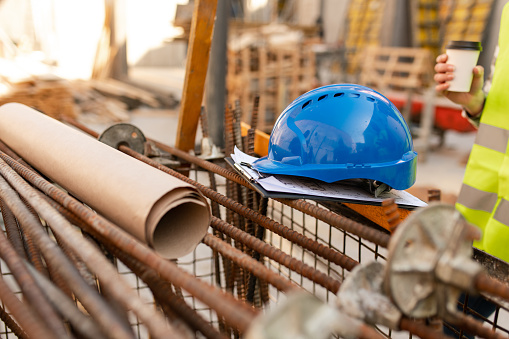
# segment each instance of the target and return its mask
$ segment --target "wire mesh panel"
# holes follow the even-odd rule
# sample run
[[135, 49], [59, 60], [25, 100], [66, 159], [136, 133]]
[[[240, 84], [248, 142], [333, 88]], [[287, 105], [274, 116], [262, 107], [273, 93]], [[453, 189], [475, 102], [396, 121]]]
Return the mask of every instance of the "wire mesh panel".
[[[96, 215], [88, 220], [75, 218], [62, 206], [54, 204], [55, 208], [73, 222], [75, 236], [94, 245], [119, 274], [118, 279], [135, 291], [140, 308], [147, 306], [163, 317], [173, 332], [157, 335], [157, 327], [137, 308], [129, 308], [123, 299], [109, 290], [102, 271], [79, 259], [80, 248], [70, 248], [53, 233], [52, 225], [40, 220], [54, 246], [61, 248], [65, 255], [96, 295], [114, 312], [113, 317], [122, 326], [127, 323], [134, 338], [170, 337], [242, 338], [266, 314], [273, 314], [271, 321], [279, 317], [277, 312], [296, 292], [304, 290], [315, 296], [321, 305], [327, 305], [327, 312], [339, 312], [340, 288], [355, 274], [354, 270], [371, 262], [387, 263], [390, 254], [387, 248], [391, 237], [390, 232], [335, 203], [263, 198], [247, 187], [239, 176], [228, 170], [221, 161], [210, 162], [193, 156], [185, 155], [193, 164], [184, 170], [190, 176], [186, 176], [141, 157], [140, 159], [196, 186], [207, 197], [213, 216], [208, 233], [193, 252], [174, 261], [164, 260]], [[375, 334], [393, 338], [409, 338], [415, 336], [430, 338], [441, 337], [443, 316], [419, 320], [403, 317], [396, 332], [383, 323], [355, 322], [360, 330], [368, 331], [358, 337], [371, 337]], [[483, 329], [479, 322], [465, 321], [454, 326], [460, 336], [465, 329], [489, 338], [507, 333], [508, 314], [504, 290], [499, 284], [495, 290], [484, 280], [485, 293], [494, 293], [496, 300], [495, 312], [486, 319], [481, 315], [473, 313], [478, 307], [464, 307], [458, 303], [458, 309], [485, 320]], [[60, 270], [52, 271], [50, 261], [43, 260], [41, 265], [48, 270], [48, 276], [83, 315], [90, 306], [83, 297], [88, 297], [59, 280]], [[1, 279], [20, 302], [27, 300], [26, 290], [22, 293], [19, 285], [20, 277], [13, 277], [4, 262], [0, 262]], [[3, 317], [2, 338], [11, 338], [16, 324]], [[499, 272], [508, 266], [501, 261], [489, 261], [492, 267], [496, 262]], [[122, 241], [114, 242], [100, 230], [106, 230]], [[73, 332], [65, 315], [62, 319], [67, 332]], [[342, 337], [341, 332], [332, 332], [331, 337]], [[34, 180], [41, 192], [47, 189]], [[24, 224], [19, 223], [19, 232], [24, 232]], [[63, 196], [62, 205], [71, 197]], [[2, 301], [6, 298], [0, 285]], [[114, 336], [113, 332], [106, 332], [105, 336]], [[2, 310], [12, 311], [3, 304]], [[27, 261], [33, 262], [33, 258], [27, 255]], [[473, 301], [473, 295], [468, 295], [468, 300]], [[23, 215], [17, 213], [17, 218], [23, 219]], [[20, 170], [13, 161], [12, 167]], [[96, 321], [96, 313], [91, 319]]]

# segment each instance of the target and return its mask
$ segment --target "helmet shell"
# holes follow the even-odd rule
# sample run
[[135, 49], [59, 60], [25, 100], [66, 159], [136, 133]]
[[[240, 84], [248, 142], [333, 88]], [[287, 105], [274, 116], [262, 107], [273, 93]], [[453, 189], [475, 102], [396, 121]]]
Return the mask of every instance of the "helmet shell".
[[302, 95], [293, 101], [278, 118], [271, 133], [269, 141], [268, 156], [256, 160], [252, 165], [259, 171], [265, 173], [291, 175], [313, 178], [327, 182], [358, 178], [374, 180], [384, 183], [396, 189], [406, 189], [413, 185], [416, 175], [417, 154], [413, 149], [413, 144], [409, 128], [399, 111], [386, 97], [370, 88], [353, 84], [336, 84], [317, 88]]

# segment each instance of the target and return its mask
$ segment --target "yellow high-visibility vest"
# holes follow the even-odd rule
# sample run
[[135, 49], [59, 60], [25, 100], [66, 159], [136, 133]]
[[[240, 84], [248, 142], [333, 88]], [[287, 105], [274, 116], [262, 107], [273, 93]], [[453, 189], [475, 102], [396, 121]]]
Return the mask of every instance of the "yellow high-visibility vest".
[[456, 207], [469, 222], [479, 227], [483, 233], [482, 240], [474, 242], [474, 246], [491, 254], [509, 263], [509, 150], [508, 146], [509, 138], [509, 4], [506, 4], [503, 9], [499, 37], [499, 54], [496, 61], [492, 85], [488, 94], [475, 141], [467, 165], [462, 187], [458, 199]]

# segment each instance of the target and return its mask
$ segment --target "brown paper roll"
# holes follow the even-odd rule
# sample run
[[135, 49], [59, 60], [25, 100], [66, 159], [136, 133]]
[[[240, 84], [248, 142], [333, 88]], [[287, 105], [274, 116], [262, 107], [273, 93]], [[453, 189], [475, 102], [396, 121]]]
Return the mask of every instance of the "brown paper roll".
[[210, 208], [206, 200], [196, 188], [98, 141], [79, 131], [22, 104], [8, 103], [0, 107], [0, 139], [27, 162], [86, 204], [125, 230], [150, 246], [163, 256], [172, 259], [191, 253], [207, 232], [211, 217]]

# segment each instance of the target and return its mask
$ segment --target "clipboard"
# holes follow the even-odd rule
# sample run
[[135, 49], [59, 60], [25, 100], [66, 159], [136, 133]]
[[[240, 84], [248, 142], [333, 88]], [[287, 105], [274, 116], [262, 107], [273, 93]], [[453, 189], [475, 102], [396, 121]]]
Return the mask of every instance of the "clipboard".
[[[259, 193], [263, 198], [284, 199], [302, 199], [320, 201], [326, 201], [356, 204], [364, 205], [381, 206], [381, 202], [373, 201], [368, 201], [355, 199], [341, 198], [337, 198], [315, 195], [300, 194], [265, 190], [256, 180], [247, 175], [247, 173], [237, 166], [234, 160], [230, 157], [225, 157], [226, 162], [235, 172], [241, 176], [248, 182], [252, 189]], [[417, 206], [405, 204], [398, 204], [398, 207], [407, 210], [413, 210], [418, 208], [421, 206]]]

